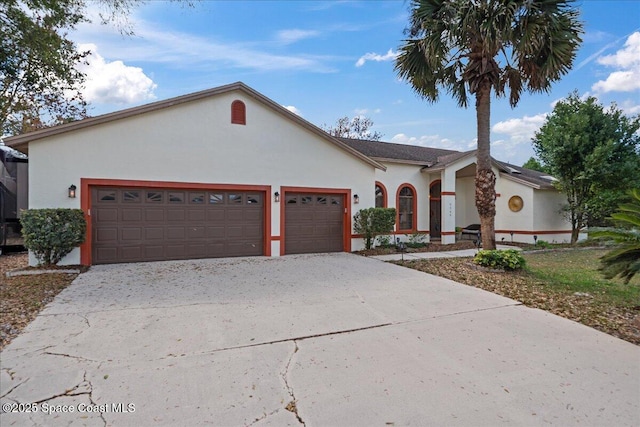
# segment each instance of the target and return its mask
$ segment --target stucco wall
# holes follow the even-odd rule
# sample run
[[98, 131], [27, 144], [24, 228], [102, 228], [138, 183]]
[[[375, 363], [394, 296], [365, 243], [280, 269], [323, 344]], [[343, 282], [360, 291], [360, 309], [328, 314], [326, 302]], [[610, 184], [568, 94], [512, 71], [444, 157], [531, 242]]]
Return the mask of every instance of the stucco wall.
[[[360, 203], [352, 206], [352, 214], [360, 208], [374, 206], [374, 171], [373, 167], [241, 92], [231, 92], [204, 99], [31, 142], [29, 148], [30, 165], [29, 170], [30, 189], [29, 200], [31, 208], [59, 207], [80, 208], [80, 193], [75, 200], [67, 198], [67, 188], [72, 184], [77, 185], [79, 194], [81, 178], [117, 179], [195, 183], [265, 185], [271, 186], [271, 235], [280, 236], [280, 206], [273, 201], [272, 194], [282, 186], [337, 188], [349, 189], [360, 197]], [[245, 102], [247, 111], [247, 125], [236, 125], [230, 123], [230, 105], [235, 98]], [[63, 263], [79, 263], [78, 250], [66, 258]], [[272, 254], [279, 254], [279, 242], [273, 241]], [[358, 249], [362, 239], [354, 239], [352, 249]]]
[[[495, 229], [507, 231], [532, 231], [533, 227], [534, 205], [533, 188], [521, 184], [498, 175], [496, 186], [496, 191], [500, 196], [496, 198], [496, 212]], [[514, 212], [510, 210], [508, 205], [509, 199], [514, 196], [520, 196], [523, 201], [523, 208], [518, 212]], [[518, 235], [514, 235], [514, 241], [518, 241]], [[497, 241], [500, 241], [500, 237], [496, 236]]]
[[458, 178], [456, 182], [456, 221], [455, 223], [457, 227], [464, 227], [472, 224], [476, 224], [480, 223], [479, 217], [475, 203], [475, 177], [465, 177], [463, 178]]
[[[544, 191], [535, 191], [534, 198], [534, 228], [541, 232], [539, 238], [546, 241], [559, 243], [570, 242], [571, 236], [570, 232], [571, 228], [570, 222], [560, 213], [562, 206], [567, 204], [566, 195], [554, 190], [548, 190]], [[552, 233], [550, 232], [565, 231], [564, 233]]]

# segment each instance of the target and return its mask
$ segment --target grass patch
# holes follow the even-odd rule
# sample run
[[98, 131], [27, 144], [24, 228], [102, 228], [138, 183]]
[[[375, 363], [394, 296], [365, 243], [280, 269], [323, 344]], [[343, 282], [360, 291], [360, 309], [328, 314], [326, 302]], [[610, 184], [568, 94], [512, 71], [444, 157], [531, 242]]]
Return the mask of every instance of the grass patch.
[[542, 309], [586, 325], [636, 344], [640, 344], [640, 317], [636, 319], [640, 312], [640, 277], [635, 277], [628, 286], [617, 280], [605, 280], [598, 270], [600, 263], [599, 258], [608, 251], [600, 249], [567, 249], [557, 251], [537, 252], [524, 254], [528, 266], [524, 271], [496, 272], [486, 269], [480, 269], [472, 263], [471, 258], [429, 259], [403, 262], [405, 266], [486, 290], [521, 302], [529, 307]]
[[608, 280], [604, 278], [599, 270], [600, 264], [599, 258], [608, 252], [607, 250], [568, 250], [539, 253], [526, 254], [525, 258], [528, 266], [528, 270], [532, 277], [544, 283], [547, 288], [554, 291], [573, 294], [577, 292], [590, 294], [595, 298], [610, 304], [633, 308], [640, 305], [640, 276], [636, 276], [627, 286], [620, 280]]

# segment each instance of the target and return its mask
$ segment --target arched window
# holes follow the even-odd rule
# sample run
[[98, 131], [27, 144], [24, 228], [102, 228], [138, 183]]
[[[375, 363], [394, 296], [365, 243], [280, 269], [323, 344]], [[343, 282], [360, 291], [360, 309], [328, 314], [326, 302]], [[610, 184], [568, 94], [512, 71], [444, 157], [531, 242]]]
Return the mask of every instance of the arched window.
[[440, 200], [441, 198], [441, 181], [439, 180], [435, 180], [437, 181], [432, 182], [430, 186], [430, 199], [435, 200]]
[[398, 217], [397, 221], [398, 231], [417, 231], [416, 222], [416, 200], [415, 189], [409, 184], [404, 184], [398, 189], [397, 202], [397, 207]]
[[387, 192], [385, 186], [379, 182], [376, 182], [375, 189], [375, 207], [378, 208], [383, 208], [387, 207]]
[[236, 100], [231, 103], [231, 123], [234, 124], [246, 125], [246, 106], [242, 101]]

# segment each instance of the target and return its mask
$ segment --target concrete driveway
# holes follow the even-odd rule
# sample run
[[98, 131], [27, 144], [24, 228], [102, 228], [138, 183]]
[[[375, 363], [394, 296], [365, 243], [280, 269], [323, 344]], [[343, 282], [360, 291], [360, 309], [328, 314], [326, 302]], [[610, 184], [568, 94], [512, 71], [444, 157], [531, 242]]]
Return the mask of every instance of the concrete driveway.
[[348, 254], [332, 254], [267, 258], [222, 259], [100, 266], [93, 267], [57, 297], [1, 355], [1, 401], [12, 409], [24, 412], [0, 414], [0, 425], [84, 425], [145, 426], [150, 425], [291, 426], [488, 425], [640, 425], [640, 348], [571, 321], [522, 306], [515, 301], [406, 268]]

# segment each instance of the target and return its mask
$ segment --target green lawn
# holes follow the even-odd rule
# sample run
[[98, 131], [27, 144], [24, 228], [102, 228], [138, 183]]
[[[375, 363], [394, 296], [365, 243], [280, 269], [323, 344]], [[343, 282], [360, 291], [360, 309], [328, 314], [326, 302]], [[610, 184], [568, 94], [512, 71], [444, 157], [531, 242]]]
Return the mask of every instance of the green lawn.
[[640, 276], [636, 275], [627, 286], [620, 279], [606, 280], [598, 269], [600, 265], [599, 258], [607, 252], [606, 250], [568, 250], [525, 254], [528, 272], [550, 290], [561, 292], [573, 293], [577, 292], [588, 293], [598, 300], [629, 308], [640, 305]]

